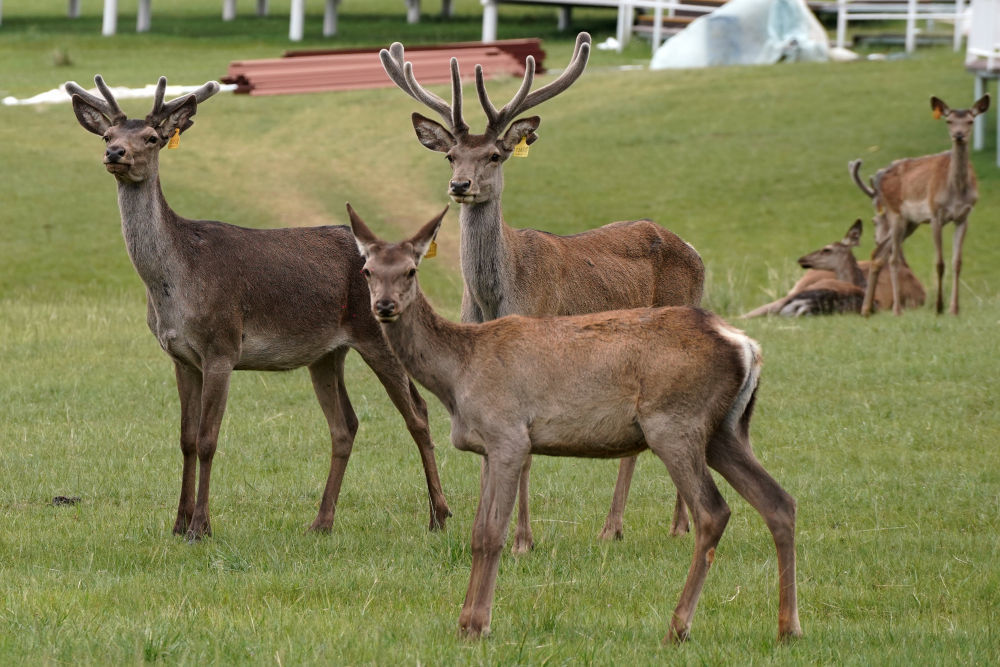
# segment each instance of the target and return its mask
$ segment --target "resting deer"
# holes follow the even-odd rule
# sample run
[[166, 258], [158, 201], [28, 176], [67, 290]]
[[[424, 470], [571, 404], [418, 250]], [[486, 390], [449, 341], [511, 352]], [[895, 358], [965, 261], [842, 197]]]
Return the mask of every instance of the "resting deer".
[[[143, 119], [127, 119], [100, 75], [95, 79], [104, 101], [71, 82], [66, 84], [80, 125], [105, 139], [104, 166], [116, 179], [123, 234], [131, 261], [147, 288], [147, 324], [174, 363], [181, 410], [182, 485], [174, 532], [195, 539], [211, 534], [208, 486], [232, 370], [288, 370], [307, 365], [332, 438], [331, 468], [313, 530], [329, 531], [358, 423], [344, 385], [343, 371], [346, 352], [354, 347], [376, 374], [403, 418], [419, 449], [429, 491], [431, 529], [443, 526], [450, 513], [439, 482], [424, 402], [387, 346], [367, 304], [367, 287], [359, 272], [362, 264], [349, 229], [340, 226], [253, 230], [213, 221], [190, 220], [177, 215], [165, 201], [158, 174], [158, 154], [171, 137], [191, 127], [198, 104], [218, 92], [218, 84], [210, 82], [191, 94], [163, 103], [166, 79], [160, 78], [152, 111]], [[198, 468], [197, 495], [195, 499], [195, 475]]]
[[843, 239], [799, 258], [798, 263], [805, 269], [832, 271], [836, 277], [817, 281], [807, 289], [790, 296], [778, 313], [785, 316], [794, 316], [839, 313], [859, 313], [863, 298], [866, 279], [853, 255], [852, 248], [859, 244], [862, 231], [862, 223], [860, 219], [851, 226]]
[[861, 312], [863, 316], [871, 313], [874, 299], [874, 286], [888, 256], [893, 295], [893, 313], [900, 316], [902, 309], [899, 272], [903, 264], [902, 245], [921, 223], [930, 222], [934, 242], [937, 297], [936, 308], [939, 314], [943, 312], [942, 282], [944, 267], [942, 248], [942, 226], [952, 220], [955, 224], [952, 254], [953, 281], [949, 312], [956, 316], [959, 310], [959, 285], [962, 249], [969, 215], [978, 198], [977, 180], [970, 162], [968, 140], [972, 133], [974, 118], [989, 109], [990, 97], [984, 94], [970, 109], [954, 110], [937, 97], [931, 97], [931, 106], [936, 118], [942, 116], [946, 119], [952, 144], [952, 150], [937, 154], [897, 160], [876, 173], [871, 188], [866, 187], [858, 174], [860, 160], [850, 162], [849, 169], [856, 183], [872, 201], [876, 209], [875, 224], [876, 248], [872, 256], [871, 275]]
[[[678, 236], [648, 220], [617, 222], [573, 236], [559, 236], [532, 229], [514, 229], [507, 225], [502, 214], [503, 166], [519, 143], [530, 145], [536, 141], [540, 117], [515, 117], [564, 91], [581, 75], [589, 58], [591, 39], [588, 33], [580, 33], [569, 65], [557, 79], [532, 92], [535, 62], [529, 55], [520, 89], [507, 104], [497, 111], [486, 93], [482, 68], [476, 67], [476, 87], [488, 123], [484, 134], [472, 134], [463, 117], [461, 81], [457, 59], [451, 58], [452, 100], [449, 104], [417, 83], [411, 63], [404, 61], [404, 47], [398, 42], [379, 54], [387, 74], [402, 90], [440, 115], [445, 126], [414, 112], [411, 119], [419, 142], [429, 149], [445, 153], [452, 170], [448, 193], [460, 205], [460, 247], [463, 279], [462, 321], [482, 322], [511, 314], [533, 316], [578, 314], [642, 306], [699, 305], [703, 292], [704, 268], [699, 254]], [[622, 537], [622, 516], [636, 462], [631, 456], [622, 460], [610, 510], [601, 534], [603, 539]], [[533, 546], [528, 507], [529, 458], [520, 479], [520, 503], [513, 551], [523, 553]], [[687, 533], [687, 514], [678, 496], [672, 534]]]
[[[826, 289], [830, 281], [836, 282], [841, 281], [860, 286], [863, 300], [863, 290], [867, 284], [870, 262], [866, 260], [857, 263], [854, 259], [852, 248], [857, 245], [860, 235], [855, 239], [850, 231], [844, 240], [827, 246], [832, 254], [827, 258], [814, 257], [817, 253], [805, 256], [813, 258], [809, 265], [803, 264], [804, 257], [797, 260], [807, 270], [785, 296], [755, 309], [740, 317], [744, 319], [767, 315], [815, 314], [819, 312], [839, 312], [837, 305], [846, 305], [844, 300], [838, 300], [836, 293]], [[901, 297], [905, 308], [921, 307], [925, 300], [925, 291], [919, 280], [904, 263], [899, 272]], [[875, 294], [875, 303], [880, 308], [888, 307], [892, 301], [891, 283], [887, 273], [881, 273]], [[858, 301], [858, 308], [851, 307], [849, 312], [859, 312], [862, 301]], [[831, 310], [825, 311], [821, 308], [825, 304]], [[843, 262], [854, 262], [849, 266], [840, 264]], [[790, 305], [797, 299], [797, 303]]]
[[437, 315], [422, 294], [417, 278], [418, 267], [438, 231], [447, 208], [408, 239], [396, 245], [379, 240], [349, 206], [351, 226], [365, 262], [363, 271], [370, 288], [372, 309], [390, 344], [410, 374], [442, 401], [452, 418], [451, 439], [455, 448], [483, 455], [480, 500], [471, 536], [472, 566], [469, 587], [459, 619], [460, 632], [472, 637], [488, 635], [498, 568], [515, 499], [520, 471], [531, 454], [601, 458], [634, 456], [648, 447], [663, 461], [692, 515], [695, 537], [694, 553], [687, 579], [672, 618], [668, 638], [686, 640], [702, 587], [730, 513], [708, 470], [714, 468], [762, 515], [776, 543], [779, 580], [779, 636], [788, 637], [801, 635], [796, 599], [794, 534], [796, 502], [764, 469], [751, 450], [749, 428], [761, 366], [759, 344], [710, 313], [691, 307], [642, 308], [564, 317], [531, 318], [513, 315], [480, 324], [454, 324]]

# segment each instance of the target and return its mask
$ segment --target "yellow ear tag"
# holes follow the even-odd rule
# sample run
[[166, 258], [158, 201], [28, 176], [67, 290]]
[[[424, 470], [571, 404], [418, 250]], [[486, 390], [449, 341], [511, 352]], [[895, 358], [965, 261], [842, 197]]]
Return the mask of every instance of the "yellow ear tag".
[[521, 141], [515, 146], [512, 153], [513, 157], [524, 158], [528, 157], [529, 150], [529, 146], [526, 141], [527, 137], [522, 135]]
[[180, 129], [175, 127], [175, 132], [171, 137], [167, 145], [167, 149], [175, 149], [179, 147], [179, 141]]
[[932, 113], [932, 115], [935, 120], [940, 119], [942, 114], [939, 108], [935, 108]]
[[424, 259], [436, 257], [437, 253], [437, 248], [436, 241], [432, 240], [429, 246], [427, 251], [424, 255]]

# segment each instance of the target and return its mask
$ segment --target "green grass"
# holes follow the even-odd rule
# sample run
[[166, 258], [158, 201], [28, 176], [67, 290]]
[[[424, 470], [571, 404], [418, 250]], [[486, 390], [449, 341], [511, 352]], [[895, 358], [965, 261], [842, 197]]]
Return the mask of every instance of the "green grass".
[[[331, 536], [308, 535], [329, 466], [329, 438], [305, 372], [235, 374], [213, 475], [213, 537], [193, 546], [170, 535], [179, 488], [178, 410], [171, 366], [146, 328], [143, 289], [123, 249], [112, 180], [99, 165], [101, 142], [78, 127], [68, 106], [0, 108], [0, 561], [0, 664], [100, 663], [573, 664], [679, 663], [994, 664], [999, 660], [1000, 500], [997, 331], [1000, 324], [1000, 204], [994, 142], [973, 157], [982, 189], [965, 247], [961, 317], [936, 317], [930, 309], [893, 317], [749, 321], [744, 326], [765, 348], [765, 371], [752, 434], [760, 459], [799, 502], [798, 545], [802, 640], [785, 647], [775, 643], [777, 602], [774, 547], [759, 516], [722, 483], [734, 513], [707, 581], [688, 645], [660, 646], [690, 560], [692, 539], [667, 537], [674, 492], [660, 463], [642, 456], [626, 514], [626, 539], [613, 545], [596, 541], [613, 485], [614, 463], [537, 458], [532, 471], [536, 552], [501, 562], [491, 639], [460, 642], [455, 629], [471, 561], [468, 539], [477, 494], [478, 460], [449, 446], [447, 414], [428, 395], [440, 471], [453, 516], [445, 533], [429, 534], [423, 477], [413, 445], [373, 375], [351, 354], [348, 383], [361, 424]], [[568, 92], [537, 110], [544, 120], [530, 157], [507, 164], [505, 212], [511, 223], [568, 234], [620, 218], [651, 216], [694, 244], [707, 262], [709, 305], [730, 318], [787, 290], [799, 272], [793, 258], [840, 237], [856, 216], [870, 221], [870, 207], [846, 176], [846, 161], [862, 156], [865, 174], [895, 158], [946, 149], [944, 125], [930, 120], [928, 97], [936, 93], [957, 108], [971, 101], [971, 82], [955, 53], [928, 48], [900, 61], [655, 73], [618, 71], [613, 67], [646, 56], [638, 44], [621, 56], [597, 52], [586, 75]], [[347, 200], [388, 237], [406, 234], [445, 205], [446, 163], [416, 143], [407, 117], [418, 105], [394, 89], [262, 99], [222, 95], [204, 104], [180, 147], [160, 159], [166, 197], [180, 213], [258, 226], [343, 222]], [[113, 84], [142, 85], [160, 74], [187, 84], [221, 76], [229, 60], [276, 55], [286, 48], [287, 15], [258, 20], [245, 2], [237, 24], [222, 24], [216, 3], [177, 2], [154, 6], [153, 33], [129, 34], [134, 16], [122, 13], [118, 38], [99, 38], [99, 3], [84, 3], [88, 16], [69, 22], [62, 0], [6, 5], [0, 32], [0, 94], [27, 95], [101, 71]], [[479, 3], [465, 0], [451, 24], [428, 14], [420, 27], [405, 26], [402, 1], [343, 2], [340, 45], [476, 38]], [[455, 213], [442, 232], [439, 255], [422, 270], [423, 285], [442, 311], [455, 318], [461, 290]], [[503, 8], [500, 36], [544, 36], [552, 67], [567, 61], [573, 35], [556, 35], [550, 10]], [[907, 257], [932, 294], [930, 233], [922, 228], [907, 243]], [[600, 40], [614, 29], [612, 12], [574, 14]], [[319, 3], [312, 2], [307, 35], [319, 35]], [[517, 81], [490, 84], [496, 100], [513, 91]], [[73, 66], [53, 65], [54, 49], [69, 52]], [[145, 114], [149, 101], [124, 102], [132, 115]], [[59, 495], [81, 497], [77, 506], [52, 506]], [[859, 258], [871, 249], [869, 226]]]

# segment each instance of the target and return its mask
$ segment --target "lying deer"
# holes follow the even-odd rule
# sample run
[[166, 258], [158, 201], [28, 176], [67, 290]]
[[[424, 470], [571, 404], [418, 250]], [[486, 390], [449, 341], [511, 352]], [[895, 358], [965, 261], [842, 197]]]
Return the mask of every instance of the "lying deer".
[[[799, 264], [807, 270], [785, 296], [755, 309], [741, 316], [745, 319], [765, 315], [797, 315], [836, 312], [859, 312], [869, 272], [870, 261], [856, 262], [852, 249], [859, 244], [860, 232], [855, 236], [849, 229], [848, 235], [841, 241], [825, 246], [823, 250], [829, 249], [829, 257], [820, 257], [818, 251], [799, 259]], [[906, 309], [922, 306], [925, 300], [925, 291], [919, 280], [904, 263], [899, 272], [901, 298]], [[880, 308], [888, 307], [892, 302], [892, 291], [889, 276], [884, 272], [879, 278], [875, 294], [875, 303]], [[849, 286], [835, 284], [831, 290], [830, 283], [852, 283], [861, 290], [861, 299], [857, 300], [857, 292]], [[857, 309], [849, 304], [855, 300], [859, 303]], [[807, 258], [811, 258], [807, 265], [802, 261]]]
[[877, 172], [869, 189], [858, 176], [861, 160], [851, 162], [849, 168], [857, 185], [872, 201], [876, 209], [875, 224], [876, 248], [872, 255], [871, 276], [861, 311], [862, 315], [871, 314], [874, 301], [874, 286], [888, 256], [893, 295], [893, 313], [900, 316], [902, 309], [899, 272], [903, 265], [902, 244], [921, 224], [930, 222], [934, 242], [937, 297], [936, 308], [939, 314], [943, 312], [942, 282], [944, 267], [942, 248], [942, 226], [952, 220], [955, 224], [952, 256], [953, 280], [949, 312], [957, 316], [959, 309], [959, 285], [962, 249], [969, 215], [978, 198], [977, 180], [969, 158], [968, 140], [971, 135], [975, 117], [988, 111], [990, 100], [989, 95], [984, 95], [969, 109], [954, 110], [937, 97], [931, 97], [931, 106], [936, 118], [943, 116], [946, 120], [952, 144], [952, 150], [937, 154], [897, 160]]
[[[177, 215], [165, 201], [158, 174], [158, 154], [171, 138], [190, 128], [198, 105], [219, 91], [217, 83], [209, 82], [192, 94], [163, 103], [166, 79], [160, 78], [152, 111], [143, 119], [128, 119], [99, 75], [95, 79], [103, 100], [68, 82], [76, 118], [84, 128], [104, 138], [104, 166], [116, 179], [123, 234], [131, 261], [147, 288], [147, 324], [174, 364], [181, 409], [182, 486], [174, 532], [195, 539], [211, 534], [209, 515], [209, 487], [212, 464], [233, 370], [288, 370], [307, 365], [332, 437], [331, 468], [313, 530], [329, 531], [358, 423], [343, 382], [344, 359], [350, 347], [357, 350], [379, 379], [402, 416], [419, 449], [429, 491], [431, 529], [443, 527], [450, 512], [441, 488], [428, 427], [426, 405], [388, 347], [367, 305], [367, 288], [359, 272], [362, 264], [349, 229], [340, 226], [253, 230], [213, 221], [190, 220]], [[194, 475], [200, 466], [196, 500]]]
[[[460, 205], [460, 248], [463, 279], [462, 322], [482, 322], [513, 314], [533, 316], [569, 315], [644, 306], [699, 305], [703, 292], [704, 268], [699, 253], [676, 235], [648, 220], [617, 222], [573, 236], [559, 236], [532, 229], [509, 228], [502, 215], [503, 166], [520, 143], [525, 149], [536, 141], [540, 117], [516, 117], [567, 89], [582, 73], [589, 58], [591, 39], [588, 33], [579, 34], [570, 63], [557, 79], [532, 92], [535, 63], [531, 55], [526, 59], [524, 76], [517, 94], [499, 110], [490, 102], [480, 65], [475, 70], [479, 100], [488, 120], [484, 134], [472, 134], [463, 116], [461, 79], [457, 59], [451, 58], [452, 104], [420, 86], [399, 42], [379, 54], [387, 74], [402, 90], [437, 113], [446, 122], [444, 126], [415, 112], [411, 119], [418, 139], [426, 148], [444, 153], [451, 166], [448, 194]], [[622, 460], [612, 502], [601, 536], [605, 539], [622, 537], [622, 517], [636, 460], [630, 456]], [[527, 458], [520, 482], [520, 502], [513, 551], [522, 554], [533, 546], [528, 504], [529, 462]], [[678, 495], [672, 534], [686, 533], [688, 528], [686, 512]]]
[[472, 638], [488, 634], [499, 564], [516, 495], [520, 472], [531, 454], [596, 458], [628, 457], [650, 448], [664, 463], [692, 514], [695, 536], [693, 560], [667, 636], [676, 641], [687, 639], [702, 586], [731, 512], [708, 471], [713, 467], [762, 515], [776, 543], [779, 580], [779, 636], [800, 636], [795, 579], [795, 501], [764, 469], [751, 450], [749, 428], [761, 367], [759, 344], [714, 315], [693, 307], [644, 308], [565, 317], [533, 318], [510, 316], [479, 324], [454, 324], [436, 314], [420, 290], [416, 270], [438, 231], [447, 208], [408, 239], [395, 245], [378, 239], [348, 205], [352, 229], [365, 262], [363, 270], [371, 291], [371, 307], [389, 342], [409, 373], [442, 401], [452, 418], [451, 439], [455, 447], [484, 456], [480, 501], [472, 531], [472, 572], [459, 623], [461, 632]]

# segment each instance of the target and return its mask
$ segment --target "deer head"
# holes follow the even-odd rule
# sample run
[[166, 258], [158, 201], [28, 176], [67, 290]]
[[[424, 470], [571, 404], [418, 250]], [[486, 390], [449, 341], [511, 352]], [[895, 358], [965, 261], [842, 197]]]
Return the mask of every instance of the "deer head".
[[417, 81], [413, 73], [412, 63], [404, 61], [404, 46], [397, 42], [379, 53], [387, 74], [399, 88], [440, 115], [444, 125], [416, 113], [412, 114], [412, 123], [418, 139], [425, 147], [445, 154], [453, 169], [447, 193], [458, 203], [481, 203], [499, 195], [503, 188], [502, 166], [523, 138], [529, 146], [536, 141], [540, 118], [536, 116], [514, 119], [519, 115], [565, 90], [581, 75], [589, 58], [592, 37], [586, 33], [579, 33], [570, 63], [557, 79], [534, 91], [530, 91], [535, 71], [535, 63], [532, 56], [527, 57], [522, 85], [512, 99], [498, 111], [491, 102], [485, 87], [482, 67], [478, 64], [475, 70], [478, 95], [488, 120], [484, 134], [472, 134], [463, 117], [461, 81], [457, 59], [451, 58], [452, 88], [452, 101], [450, 105], [441, 98], [423, 88]]
[[943, 100], [932, 96], [930, 100], [932, 109], [936, 117], [944, 117], [948, 125], [950, 137], [957, 144], [965, 144], [971, 134], [975, 117], [986, 112], [990, 104], [990, 96], [986, 94], [976, 101], [970, 109], [952, 110]]
[[347, 208], [353, 233], [360, 253], [366, 262], [361, 272], [368, 282], [373, 313], [380, 322], [391, 322], [396, 320], [415, 299], [419, 291], [416, 278], [418, 266], [436, 237], [448, 207], [407, 240], [395, 244], [379, 240], [348, 203]]
[[207, 99], [219, 91], [219, 84], [209, 81], [194, 92], [164, 103], [163, 99], [166, 87], [166, 77], [160, 77], [156, 90], [153, 108], [144, 120], [128, 119], [101, 76], [96, 74], [95, 82], [104, 99], [92, 95], [74, 82], [67, 82], [64, 87], [71, 94], [74, 111], [79, 122], [87, 130], [102, 137], [107, 145], [103, 160], [108, 171], [121, 181], [140, 182], [156, 175], [158, 170], [158, 153], [175, 133], [185, 131], [192, 126], [198, 103]]
[[859, 245], [862, 232], [862, 219], [857, 219], [850, 228], [842, 240], [829, 244], [818, 250], [799, 258], [798, 262], [802, 268], [828, 270], [836, 272], [848, 255], [853, 258], [852, 248]]

